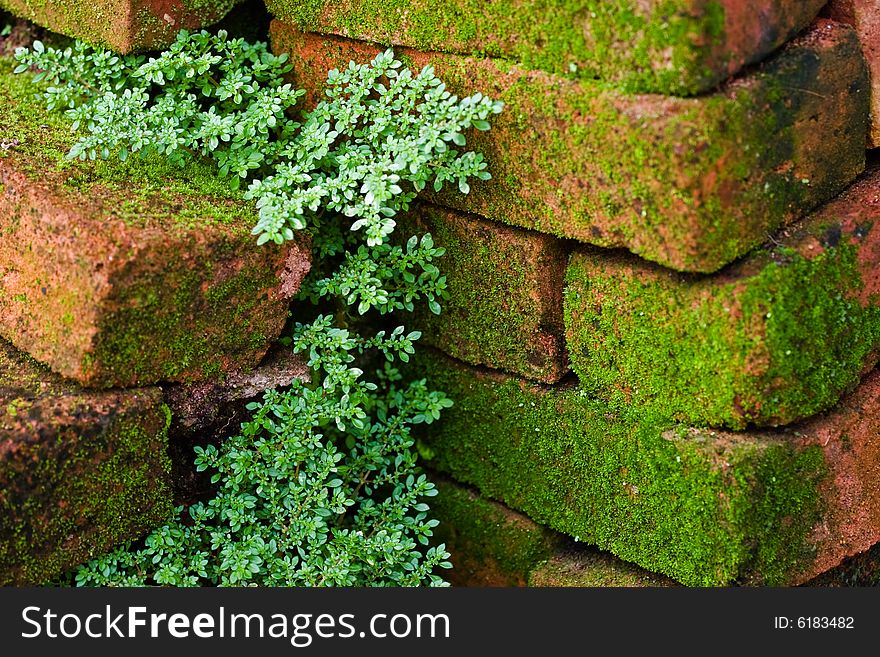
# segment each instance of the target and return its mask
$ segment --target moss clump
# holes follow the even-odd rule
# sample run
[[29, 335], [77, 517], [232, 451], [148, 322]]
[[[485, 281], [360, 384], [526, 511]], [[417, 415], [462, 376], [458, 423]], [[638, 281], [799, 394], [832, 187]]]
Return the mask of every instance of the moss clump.
[[436, 355], [423, 356], [418, 372], [456, 401], [441, 422], [426, 429], [422, 437], [433, 466], [549, 526], [658, 573], [666, 574], [688, 585], [720, 585], [741, 581], [784, 584], [810, 556], [810, 532], [822, 512], [817, 486], [827, 473], [820, 447], [794, 449], [783, 437], [719, 434], [690, 430], [643, 409], [614, 409], [573, 387], [543, 388], [506, 377], [478, 373]]
[[677, 585], [674, 581], [621, 560], [608, 553], [586, 546], [572, 546], [556, 555], [545, 563], [537, 567], [530, 575], [528, 585], [538, 587], [668, 587]]
[[441, 479], [436, 482], [439, 494], [431, 503], [431, 509], [441, 524], [435, 531], [436, 540], [445, 543], [452, 556], [453, 569], [449, 576], [452, 585], [479, 586], [523, 586], [527, 584], [530, 572], [540, 563], [548, 559], [560, 542], [557, 534], [534, 523], [526, 518], [451, 481]]
[[267, 0], [267, 6], [280, 19], [292, 22], [305, 31], [334, 34], [391, 45], [411, 46], [423, 51], [437, 51], [514, 59], [527, 67], [580, 78], [609, 80], [628, 92], [691, 95], [707, 91], [748, 62], [758, 60], [806, 25], [822, 2], [811, 0], [811, 9], [774, 8], [777, 30], [764, 30], [765, 38], [745, 44], [736, 43], [736, 36], [725, 34], [725, 3], [714, 0], [698, 3], [685, 0], [659, 0], [648, 3], [625, 0], [507, 0], [488, 2], [477, 0], [454, 0], [445, 3], [428, 0], [346, 0], [338, 3], [325, 0]]
[[572, 365], [586, 391], [617, 406], [651, 407], [655, 412], [687, 423], [741, 429], [750, 424], [769, 426], [791, 423], [831, 407], [848, 390], [856, 385], [880, 342], [880, 309], [873, 302], [865, 305], [856, 297], [862, 286], [857, 245], [842, 242], [808, 258], [788, 248], [761, 253], [721, 277], [689, 277], [659, 270], [623, 256], [600, 258], [590, 252], [574, 256], [570, 264], [565, 295], [565, 318]]

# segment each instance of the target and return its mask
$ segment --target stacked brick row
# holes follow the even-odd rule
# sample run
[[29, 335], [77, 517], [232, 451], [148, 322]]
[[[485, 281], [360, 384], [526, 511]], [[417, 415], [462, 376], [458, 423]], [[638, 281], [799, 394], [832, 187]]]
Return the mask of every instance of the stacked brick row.
[[873, 369], [880, 340], [880, 265], [875, 224], [880, 208], [880, 173], [865, 164], [871, 114], [869, 17], [880, 18], [873, 2], [849, 2], [849, 20], [822, 2], [719, 2], [514, 3], [513, 7], [464, 0], [373, 3], [270, 0], [272, 48], [291, 55], [294, 82], [317, 99], [327, 69], [368, 60], [388, 44], [415, 69], [430, 63], [453, 94], [483, 93], [506, 102], [491, 131], [474, 135], [467, 147], [484, 153], [494, 177], [464, 197], [451, 192], [427, 196], [402, 226], [412, 231], [428, 229], [447, 250], [444, 267], [451, 296], [438, 318], [425, 313], [414, 320], [435, 350], [421, 359], [421, 370], [457, 404], [422, 440], [433, 467], [551, 528], [687, 585], [800, 584], [880, 542], [880, 379]]

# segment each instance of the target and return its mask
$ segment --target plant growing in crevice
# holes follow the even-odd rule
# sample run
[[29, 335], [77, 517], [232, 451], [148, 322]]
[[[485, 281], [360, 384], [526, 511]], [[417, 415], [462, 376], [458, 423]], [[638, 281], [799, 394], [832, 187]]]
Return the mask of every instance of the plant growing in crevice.
[[[414, 75], [388, 50], [369, 63], [329, 72], [324, 99], [296, 120], [290, 112], [304, 93], [283, 80], [291, 66], [260, 43], [251, 44], [219, 34], [181, 32], [173, 46], [157, 57], [123, 56], [78, 42], [62, 51], [38, 43], [17, 52], [18, 72], [33, 70], [44, 83], [47, 107], [67, 113], [79, 135], [68, 156], [82, 159], [163, 156], [182, 165], [193, 158], [209, 158], [259, 211], [254, 231], [258, 243], [282, 243], [304, 230], [311, 236], [316, 260], [321, 263], [304, 283], [300, 298], [336, 309], [307, 323], [297, 323], [286, 343], [296, 352], [307, 353], [313, 379], [267, 393], [237, 434], [219, 446], [198, 450], [196, 467], [211, 470], [219, 491], [212, 499], [179, 509], [173, 521], [151, 533], [140, 548], [127, 544], [77, 570], [76, 581], [82, 585], [443, 585], [435, 568], [448, 565], [445, 547], [428, 545], [435, 523], [424, 500], [437, 492], [417, 466], [410, 426], [435, 421], [452, 402], [421, 380], [404, 384], [394, 362], [408, 360], [420, 335], [401, 326], [364, 335], [348, 328], [350, 318], [369, 314], [375, 318], [425, 302], [438, 314], [446, 283], [434, 261], [443, 254], [427, 234], [394, 246], [388, 242], [398, 213], [407, 210], [418, 192], [430, 184], [437, 190], [450, 183], [467, 194], [470, 178], [489, 178], [482, 156], [462, 149], [468, 129], [486, 130], [501, 104], [478, 94], [461, 99], [448, 92], [429, 66]], [[363, 368], [374, 368], [375, 375], [368, 381]]]

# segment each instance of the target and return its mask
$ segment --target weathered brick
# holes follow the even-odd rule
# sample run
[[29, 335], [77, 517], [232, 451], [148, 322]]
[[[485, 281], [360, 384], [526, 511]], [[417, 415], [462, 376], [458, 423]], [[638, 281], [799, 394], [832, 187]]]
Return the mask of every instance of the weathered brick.
[[520, 587], [525, 586], [674, 586], [672, 581], [625, 562], [608, 553], [575, 543], [569, 538], [535, 523], [526, 516], [511, 509], [449, 479], [431, 475], [438, 488], [438, 496], [431, 500], [431, 515], [441, 522], [434, 532], [435, 540], [445, 543], [453, 568], [444, 575], [453, 586], [485, 587], [490, 586]]
[[529, 518], [448, 479], [432, 475], [439, 494], [430, 500], [431, 516], [441, 522], [434, 532], [436, 542], [445, 544], [451, 555], [452, 569], [442, 574], [454, 586], [526, 586], [532, 571], [553, 556], [564, 542], [561, 535], [533, 522]]
[[653, 405], [663, 414], [691, 424], [737, 428], [786, 424], [828, 409], [876, 363], [880, 337], [880, 169], [873, 169], [843, 194], [804, 221], [782, 232], [748, 257], [712, 276], [684, 275], [657, 267], [631, 256], [584, 251], [574, 254], [567, 273], [565, 299], [567, 337], [573, 367], [586, 391], [614, 404]]
[[166, 433], [169, 417], [159, 388], [104, 391], [87, 391], [67, 382], [4, 342], [0, 342], [0, 585], [33, 585], [43, 583], [72, 567], [103, 554], [118, 543], [137, 538], [164, 521], [172, 512]]
[[868, 146], [874, 148], [880, 146], [880, 0], [831, 0], [823, 12], [833, 19], [853, 26], [860, 40], [870, 75], [871, 105], [871, 122], [868, 134]]
[[665, 574], [687, 585], [764, 584], [798, 584], [880, 542], [880, 442], [880, 372], [873, 373], [831, 412], [788, 429], [739, 433], [692, 429], [636, 407], [614, 409], [571, 384], [547, 388], [506, 376], [477, 371], [434, 353], [422, 353], [416, 372], [456, 401], [440, 423], [422, 428], [422, 452], [434, 467], [544, 524], [654, 572]]
[[102, 45], [121, 53], [160, 49], [173, 42], [179, 30], [200, 28], [219, 21], [241, 0], [95, 0], [0, 0], [0, 7], [55, 32], [78, 38], [91, 44]]
[[584, 546], [579, 546], [561, 549], [546, 562], [533, 569], [529, 576], [528, 585], [534, 587], [667, 587], [678, 586], [677, 582], [621, 560], [606, 552]]
[[415, 314], [403, 319], [423, 332], [422, 341], [468, 363], [499, 369], [543, 382], [554, 383], [569, 371], [562, 316], [562, 290], [568, 251], [561, 241], [553, 237], [495, 223], [428, 204], [418, 204], [410, 214], [400, 219], [398, 231], [402, 239], [414, 234], [431, 233], [435, 242], [447, 250], [437, 264], [447, 279], [449, 299], [443, 302], [441, 315], [434, 315], [422, 304], [417, 304]]
[[258, 247], [250, 232], [256, 210], [232, 193], [210, 165], [194, 164], [183, 171], [161, 159], [102, 162], [67, 162], [64, 157], [72, 137], [63, 117], [37, 110], [36, 90], [26, 75], [11, 76], [8, 59], [0, 65], [0, 129], [4, 149], [0, 169], [0, 334], [62, 374], [92, 386], [137, 386], [163, 381], [193, 381], [256, 365], [282, 329], [288, 313], [288, 303], [309, 267], [309, 251], [303, 243], [289, 243], [281, 247]]
[[629, 91], [689, 95], [707, 91], [749, 63], [757, 62], [802, 30], [816, 16], [824, 0], [763, 0], [759, 2], [686, 0], [550, 0], [497, 2], [478, 0], [343, 0], [267, 0], [267, 6], [275, 15], [307, 32], [336, 35], [380, 44], [413, 47], [419, 50], [500, 57], [520, 62], [526, 67], [583, 78], [607, 80]]
[[[809, 31], [751, 73], [724, 86], [718, 93], [688, 99], [626, 94], [598, 83], [569, 80], [502, 61], [399, 49], [398, 53], [416, 68], [430, 63], [453, 94], [483, 93], [506, 102], [505, 110], [493, 120], [492, 131], [470, 135], [470, 147], [485, 154], [493, 179], [473, 185], [468, 197], [450, 189], [441, 193], [440, 203], [499, 221], [607, 247], [625, 247], [647, 259], [681, 270], [711, 272], [763, 242], [766, 235], [841, 191], [863, 170], [868, 111], [867, 71], [853, 29], [838, 23], [819, 20]], [[329, 69], [355, 61], [366, 62], [378, 51], [375, 46], [334, 37], [305, 34], [276, 19], [270, 29], [274, 51], [291, 54], [295, 83], [312, 93], [308, 102], [315, 103]]]

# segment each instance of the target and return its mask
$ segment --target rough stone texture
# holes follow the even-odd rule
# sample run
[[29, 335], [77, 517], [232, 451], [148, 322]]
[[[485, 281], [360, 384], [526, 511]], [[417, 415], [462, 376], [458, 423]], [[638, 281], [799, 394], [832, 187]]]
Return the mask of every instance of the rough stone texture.
[[337, 35], [387, 45], [402, 45], [422, 50], [513, 59], [528, 67], [581, 78], [607, 80], [629, 91], [689, 95], [707, 91], [747, 64], [759, 61], [810, 23], [825, 0], [762, 0], [756, 3], [739, 0], [514, 0], [500, 3], [481, 0], [333, 0], [267, 0], [267, 6], [277, 17], [296, 25], [303, 31]]
[[183, 171], [161, 159], [71, 163], [63, 158], [72, 139], [63, 117], [39, 111], [32, 95], [37, 92], [26, 75], [11, 76], [8, 59], [0, 64], [0, 232], [0, 334], [60, 373], [91, 386], [138, 386], [163, 381], [191, 381], [215, 377], [218, 373], [255, 366], [282, 329], [288, 314], [288, 303], [310, 266], [309, 248], [302, 242], [259, 248], [250, 232], [255, 211], [220, 180], [210, 165], [193, 164]]
[[193, 447], [217, 444], [225, 438], [236, 433], [241, 423], [251, 417], [246, 404], [260, 399], [265, 391], [290, 385], [294, 379], [307, 381], [310, 373], [303, 357], [285, 348], [276, 347], [271, 350], [253, 371], [233, 371], [219, 379], [190, 384], [174, 384], [163, 386], [166, 401], [172, 413], [168, 435], [176, 504], [186, 504], [208, 499], [214, 487], [210, 481], [212, 473], [195, 471]]
[[556, 382], [569, 371], [562, 316], [562, 290], [569, 249], [554, 237], [502, 225], [428, 204], [418, 204], [409, 214], [398, 221], [400, 239], [429, 232], [437, 244], [446, 248], [446, 253], [437, 263], [446, 278], [450, 298], [442, 303], [442, 313], [436, 316], [422, 304], [417, 307], [414, 315], [403, 318], [408, 326], [418, 327], [423, 333], [422, 341], [439, 348], [454, 357], [476, 365], [484, 365], [547, 383]]
[[880, 146], [880, 0], [832, 0], [822, 12], [833, 19], [853, 26], [860, 40], [870, 75], [871, 103], [871, 121], [868, 137], [868, 145], [872, 148]]
[[880, 442], [880, 372], [873, 372], [853, 394], [843, 400], [834, 411], [786, 430], [733, 433], [688, 428], [640, 408], [613, 409], [570, 384], [547, 388], [502, 375], [474, 370], [436, 354], [424, 353], [415, 371], [456, 401], [440, 422], [423, 429], [421, 453], [438, 469], [544, 524], [655, 572], [665, 574], [687, 585], [763, 584], [774, 585], [802, 583], [880, 541]]
[[21, 17], [57, 32], [97, 45], [102, 45], [122, 53], [160, 49], [173, 42], [179, 30], [200, 28], [216, 22], [225, 16], [239, 0], [66, 0], [0, 0], [0, 6]]
[[169, 417], [159, 388], [104, 391], [86, 391], [52, 373], [6, 343], [0, 341], [0, 585], [36, 585], [105, 552], [118, 543], [141, 536], [168, 518], [172, 512], [166, 434]]
[[586, 391], [617, 405], [656, 406], [663, 414], [691, 424], [737, 428], [786, 424], [828, 409], [875, 364], [880, 343], [880, 169], [873, 168], [852, 187], [804, 221], [774, 237], [772, 242], [714, 276], [680, 275], [627, 255], [582, 251], [573, 255], [566, 278], [565, 319], [572, 365]]
[[[469, 147], [484, 154], [494, 178], [474, 183], [468, 196], [444, 191], [438, 200], [444, 205], [476, 213], [490, 219], [608, 247], [625, 247], [645, 258], [679, 270], [711, 272], [749, 251], [769, 234], [839, 192], [863, 170], [869, 99], [867, 73], [855, 33], [849, 26], [818, 20], [812, 28], [754, 71], [710, 95], [688, 99], [626, 94], [596, 83], [575, 81], [496, 60], [398, 49], [398, 53], [416, 70], [430, 62], [450, 91], [461, 95], [480, 92], [506, 102], [505, 110], [493, 120], [493, 130], [469, 135]], [[291, 54], [294, 82], [312, 93], [307, 103], [316, 103], [328, 69], [355, 61], [366, 62], [378, 51], [375, 46], [334, 37], [305, 34], [276, 19], [270, 30], [274, 51]]]
[[430, 500], [431, 514], [441, 523], [434, 531], [436, 542], [445, 544], [451, 555], [452, 569], [443, 574], [452, 586], [508, 587], [527, 586], [531, 572], [555, 553], [563, 542], [561, 535], [535, 523], [523, 515], [447, 479], [433, 476], [439, 494]]

